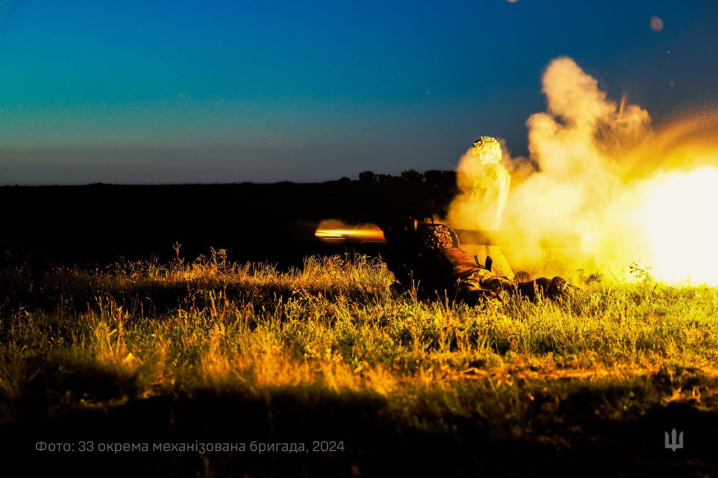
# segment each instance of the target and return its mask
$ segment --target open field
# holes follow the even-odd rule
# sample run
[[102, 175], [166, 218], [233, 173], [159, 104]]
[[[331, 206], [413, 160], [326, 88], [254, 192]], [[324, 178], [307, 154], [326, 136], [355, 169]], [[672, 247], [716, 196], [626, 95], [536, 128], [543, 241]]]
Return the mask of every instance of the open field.
[[[491, 471], [511, 474], [570, 473], [652, 473], [676, 471], [707, 475], [718, 472], [713, 455], [718, 443], [718, 289], [706, 287], [672, 287], [657, 283], [648, 274], [635, 283], [617, 283], [595, 276], [578, 284], [582, 289], [561, 303], [514, 300], [497, 307], [470, 307], [445, 300], [422, 301], [410, 292], [398, 297], [389, 288], [393, 278], [380, 260], [361, 256], [308, 258], [302, 268], [281, 272], [269, 265], [232, 263], [220, 251], [194, 261], [122, 263], [106, 269], [8, 267], [2, 271], [0, 339], [0, 434], [4, 466], [17, 474], [51, 465], [112, 465], [107, 470], [138, 473], [150, 470], [193, 476], [302, 474], [352, 476], [428, 471], [471, 476]], [[107, 443], [150, 443], [150, 452], [53, 452], [35, 450], [38, 442]], [[247, 443], [243, 452], [152, 451], [152, 443], [197, 443]], [[252, 441], [267, 443], [304, 442], [310, 451], [299, 454], [277, 450], [260, 453], [249, 450]], [[664, 450], [664, 430], [684, 431], [685, 449]], [[311, 451], [313, 441], [340, 441], [343, 449], [330, 452]]]

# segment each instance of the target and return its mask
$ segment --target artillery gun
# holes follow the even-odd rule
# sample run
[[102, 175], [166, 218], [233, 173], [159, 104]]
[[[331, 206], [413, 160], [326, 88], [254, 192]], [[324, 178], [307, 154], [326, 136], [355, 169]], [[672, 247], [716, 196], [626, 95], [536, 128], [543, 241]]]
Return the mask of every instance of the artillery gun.
[[[487, 300], [500, 300], [512, 295], [520, 295], [533, 300], [540, 296], [551, 298], [561, 298], [571, 287], [562, 277], [530, 279], [527, 273], [518, 273], [513, 281], [492, 271], [492, 260], [487, 256], [482, 263], [478, 257], [471, 258], [461, 247], [461, 239], [458, 232], [443, 224], [421, 218], [403, 217], [381, 222], [373, 227], [335, 230], [319, 229], [316, 236], [324, 238], [331, 237], [335, 240], [384, 242], [386, 249], [383, 257], [389, 270], [393, 273], [398, 285], [405, 288], [415, 288], [424, 295], [432, 296], [446, 294], [455, 299], [470, 303], [476, 303]], [[465, 235], [477, 237], [479, 231], [464, 231]]]

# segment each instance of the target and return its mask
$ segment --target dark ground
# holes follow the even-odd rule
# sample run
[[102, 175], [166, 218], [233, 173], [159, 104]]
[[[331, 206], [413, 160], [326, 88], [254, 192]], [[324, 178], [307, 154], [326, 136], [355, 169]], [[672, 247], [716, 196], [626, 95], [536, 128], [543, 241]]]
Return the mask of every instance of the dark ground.
[[282, 183], [272, 184], [250, 184], [130, 186], [108, 185], [28, 187], [0, 187], [0, 204], [4, 205], [3, 219], [0, 225], [0, 242], [2, 250], [17, 260], [47, 260], [80, 265], [109, 264], [123, 257], [129, 260], [147, 259], [153, 256], [165, 261], [174, 257], [173, 244], [180, 243], [183, 257], [191, 258], [209, 253], [210, 247], [227, 250], [231, 260], [267, 261], [281, 264], [300, 265], [302, 257], [315, 253], [337, 253], [337, 247], [329, 247], [314, 239], [313, 234], [319, 222], [325, 219], [339, 219], [360, 224], [402, 215], [439, 214], [444, 213], [455, 191], [450, 179], [427, 182], [392, 179], [378, 184], [348, 180], [311, 184]]
[[[427, 433], [385, 420], [377, 414], [383, 403], [369, 403], [365, 397], [318, 400], [315, 406], [297, 408], [290, 396], [275, 397], [271, 403], [234, 397], [161, 397], [131, 401], [122, 407], [71, 412], [54, 419], [41, 419], [0, 428], [4, 476], [49, 476], [58, 472], [84, 476], [550, 476], [710, 476], [718, 472], [714, 449], [718, 439], [716, 415], [678, 404], [652, 409], [634, 423], [621, 423], [584, 419], [565, 426], [555, 424], [540, 430], [525, 439], [488, 440], [488, 431], [467, 418], [470, 423], [463, 424], [456, 418], [457, 434]], [[152, 443], [246, 443], [247, 451], [243, 453], [212, 453], [110, 452], [81, 453], [77, 451], [80, 440], [93, 442], [96, 448], [102, 443], [149, 443], [152, 451]], [[249, 451], [250, 442], [305, 442], [309, 448], [313, 440], [335, 440], [344, 442], [345, 449], [341, 452], [292, 454], [275, 452], [253, 453]], [[680, 423], [685, 435], [685, 448], [674, 452], [663, 448], [663, 430], [672, 423]], [[40, 436], [45, 443], [73, 443], [75, 452], [41, 452], [33, 450]], [[570, 398], [567, 406], [583, 407], [585, 397]], [[203, 475], [209, 469], [216, 475]]]

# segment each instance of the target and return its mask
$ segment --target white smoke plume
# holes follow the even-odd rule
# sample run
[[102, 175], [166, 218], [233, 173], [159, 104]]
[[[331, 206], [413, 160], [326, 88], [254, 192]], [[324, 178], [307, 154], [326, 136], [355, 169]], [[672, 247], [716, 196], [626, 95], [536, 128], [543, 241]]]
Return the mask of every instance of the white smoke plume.
[[[650, 260], [651, 245], [646, 242], [649, 235], [638, 217], [650, 184], [657, 178], [702, 164], [714, 164], [718, 158], [715, 135], [716, 115], [709, 113], [688, 118], [679, 118], [656, 132], [647, 111], [626, 101], [614, 102], [599, 88], [598, 81], [586, 73], [570, 58], [560, 57], [550, 63], [543, 76], [542, 89], [547, 99], [547, 112], [533, 114], [528, 120], [529, 158], [510, 158], [506, 151], [503, 162], [512, 175], [512, 186], [500, 229], [506, 231], [520, 231], [524, 242], [534, 242], [534, 247], [504, 248], [513, 268], [530, 269], [530, 265], [546, 260], [547, 253], [559, 259], [569, 268], [587, 267], [585, 262], [623, 264], [637, 260]], [[448, 222], [459, 229], [482, 215], [463, 194], [451, 206]], [[566, 250], [547, 250], [539, 244], [546, 233], [580, 239], [578, 244], [568, 244]], [[476, 163], [468, 151], [458, 165], [459, 188], [464, 192]]]

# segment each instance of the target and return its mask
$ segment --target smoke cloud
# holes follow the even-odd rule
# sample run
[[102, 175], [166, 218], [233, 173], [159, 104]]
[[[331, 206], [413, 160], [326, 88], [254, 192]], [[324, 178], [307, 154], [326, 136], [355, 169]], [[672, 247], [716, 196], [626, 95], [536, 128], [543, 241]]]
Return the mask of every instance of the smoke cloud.
[[[512, 176], [511, 188], [500, 229], [522, 236], [522, 242], [534, 245], [520, 248], [504, 248], [512, 267], [529, 270], [537, 264], [551, 262], [562, 265], [555, 272], [564, 272], [568, 269], [604, 267], [613, 263], [614, 270], [636, 260], [656, 265], [668, 259], [655, 257], [654, 236], [646, 220], [649, 197], [663, 194], [655, 188], [671, 174], [685, 173], [698, 165], [715, 164], [718, 155], [715, 143], [716, 115], [709, 112], [677, 118], [658, 131], [653, 128], [649, 112], [636, 105], [629, 104], [625, 97], [619, 102], [613, 101], [599, 88], [597, 80], [586, 73], [570, 58], [562, 57], [552, 61], [543, 74], [542, 90], [547, 99], [547, 111], [532, 115], [528, 120], [529, 158], [512, 158], [505, 149], [503, 163]], [[471, 179], [479, 166], [468, 150], [458, 164], [458, 186], [463, 193], [452, 204], [447, 221], [457, 229], [473, 225], [482, 215], [481, 207], [467, 200]], [[548, 250], [540, 245], [546, 234], [561, 235], [574, 240], [564, 248]], [[701, 205], [682, 203], [678, 209], [684, 215]], [[718, 190], [718, 184], [706, 187]]]

